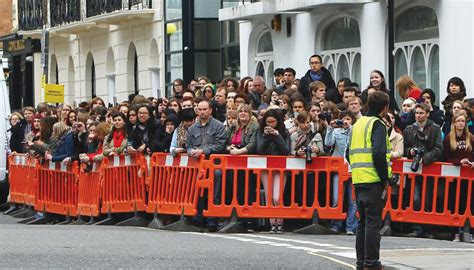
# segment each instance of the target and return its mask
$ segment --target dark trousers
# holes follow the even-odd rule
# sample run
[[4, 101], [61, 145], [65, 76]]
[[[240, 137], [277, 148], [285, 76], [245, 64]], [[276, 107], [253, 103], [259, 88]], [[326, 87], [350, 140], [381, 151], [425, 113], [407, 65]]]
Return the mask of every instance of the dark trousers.
[[382, 222], [382, 212], [384, 207], [385, 201], [381, 198], [384, 187], [379, 181], [378, 183], [368, 184], [355, 184], [355, 191], [357, 208], [360, 216], [359, 224], [357, 229], [356, 242], [357, 266], [360, 267], [377, 267], [381, 265], [379, 260], [380, 242], [381, 238], [380, 233]]

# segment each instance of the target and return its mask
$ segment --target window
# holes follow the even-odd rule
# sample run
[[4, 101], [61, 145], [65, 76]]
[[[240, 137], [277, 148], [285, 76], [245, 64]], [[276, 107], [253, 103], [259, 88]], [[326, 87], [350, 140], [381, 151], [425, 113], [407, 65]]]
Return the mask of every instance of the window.
[[[439, 93], [439, 34], [437, 18], [435, 11], [428, 7], [420, 6], [416, 6], [401, 12], [395, 19], [395, 73], [396, 78], [406, 74], [413, 78], [419, 87], [423, 89], [430, 88], [435, 92], [437, 106], [440, 102]], [[400, 98], [396, 95], [397, 101], [401, 103]]]
[[322, 32], [322, 54], [325, 67], [330, 71], [336, 81], [342, 78], [346, 77], [359, 84], [361, 83], [361, 65], [360, 42], [360, 33], [357, 21], [349, 17], [343, 17], [332, 21]]
[[232, 77], [236, 78], [240, 77], [240, 54], [239, 31], [239, 22], [235, 21], [225, 21], [221, 23], [221, 27], [222, 31], [221, 38], [222, 45], [221, 43], [222, 63], [223, 77]]
[[256, 73], [255, 75], [262, 76], [265, 81], [266, 86], [270, 87], [274, 84], [273, 73], [274, 59], [272, 39], [270, 31], [264, 29], [257, 39], [256, 46], [256, 54], [254, 58], [254, 65]]
[[263, 34], [259, 40], [258, 45], [258, 53], [273, 52], [272, 40], [271, 37], [270, 32], [265, 32], [267, 33]]
[[92, 54], [89, 52], [87, 56], [86, 65], [86, 73], [85, 77], [86, 89], [86, 98], [89, 99], [96, 97], [96, 84], [95, 79], [96, 81], [95, 67], [94, 60]]

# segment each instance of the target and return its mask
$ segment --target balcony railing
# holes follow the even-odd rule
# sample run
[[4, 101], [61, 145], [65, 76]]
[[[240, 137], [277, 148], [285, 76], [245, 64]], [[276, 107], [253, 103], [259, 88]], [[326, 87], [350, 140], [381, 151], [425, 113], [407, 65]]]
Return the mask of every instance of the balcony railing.
[[53, 27], [79, 21], [81, 20], [81, 0], [50, 0], [50, 18], [51, 26]]
[[19, 30], [30, 30], [41, 29], [43, 25], [43, 5], [47, 5], [47, 0], [18, 0], [18, 14]]
[[86, 16], [89, 17], [95, 16], [121, 10], [147, 9], [152, 8], [151, 0], [86, 0]]

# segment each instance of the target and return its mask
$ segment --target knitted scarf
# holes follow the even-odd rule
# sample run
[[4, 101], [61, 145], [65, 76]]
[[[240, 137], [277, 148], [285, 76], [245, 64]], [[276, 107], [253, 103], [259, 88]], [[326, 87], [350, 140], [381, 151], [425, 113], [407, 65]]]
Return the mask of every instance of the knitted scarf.
[[187, 130], [182, 122], [178, 127], [177, 130], [177, 147], [181, 148], [185, 148], [186, 138], [186, 134]]
[[121, 147], [122, 142], [124, 138], [124, 131], [123, 129], [121, 130], [115, 130], [113, 134], [113, 139], [114, 147], [116, 148]]
[[462, 92], [458, 92], [460, 93], [453, 94], [449, 94], [442, 103], [446, 112], [450, 112], [452, 105], [453, 102], [457, 100], [462, 101], [463, 99], [466, 95], [466, 93]]

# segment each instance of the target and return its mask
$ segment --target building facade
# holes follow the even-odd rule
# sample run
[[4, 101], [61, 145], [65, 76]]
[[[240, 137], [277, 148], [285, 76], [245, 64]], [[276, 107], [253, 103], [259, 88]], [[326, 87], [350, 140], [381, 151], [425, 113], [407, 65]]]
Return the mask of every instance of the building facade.
[[[302, 77], [309, 68], [308, 57], [314, 54], [322, 54], [325, 67], [329, 69], [336, 81], [341, 78], [348, 77], [359, 84], [363, 90], [369, 83], [370, 70], [378, 69], [387, 75], [389, 67], [388, 36], [389, 28], [387, 0], [329, 0], [325, 1], [315, 0], [254, 0], [240, 2], [238, 6], [220, 9], [219, 14], [220, 21], [234, 21], [240, 24], [240, 76], [248, 76], [262, 75], [270, 86], [273, 82], [273, 69], [278, 68], [293, 67], [297, 73], [297, 78]], [[474, 11], [474, 2], [465, 0], [394, 0], [394, 18], [393, 22], [394, 34], [394, 80], [402, 75], [407, 74], [413, 78], [421, 88], [432, 88], [437, 95], [437, 103], [445, 98], [447, 81], [455, 75], [463, 79], [469, 92], [468, 96], [474, 97], [474, 61], [473, 46], [474, 20], [471, 15]]]
[[[164, 74], [163, 41], [164, 32], [162, 2], [157, 0], [99, 0], [95, 1], [77, 0], [16, 0], [13, 4], [17, 14], [17, 40], [31, 39], [37, 43], [43, 38], [48, 40], [47, 45], [31, 52], [33, 70], [33, 74], [25, 80], [34, 84], [33, 90], [34, 100], [22, 103], [22, 105], [33, 105], [43, 100], [41, 85], [43, 73], [47, 73], [47, 82], [65, 85], [65, 103], [78, 103], [96, 96], [103, 98], [106, 103], [112, 104], [126, 100], [130, 94], [137, 93], [147, 96], [161, 96], [164, 88], [163, 78]], [[44, 61], [45, 49], [49, 57]], [[16, 88], [9, 91], [15, 92]]]

